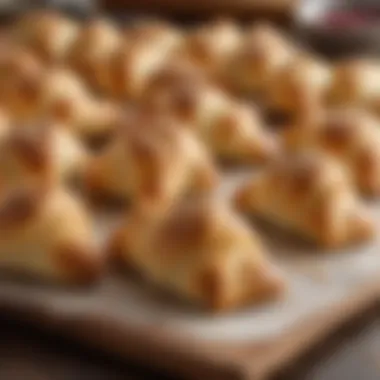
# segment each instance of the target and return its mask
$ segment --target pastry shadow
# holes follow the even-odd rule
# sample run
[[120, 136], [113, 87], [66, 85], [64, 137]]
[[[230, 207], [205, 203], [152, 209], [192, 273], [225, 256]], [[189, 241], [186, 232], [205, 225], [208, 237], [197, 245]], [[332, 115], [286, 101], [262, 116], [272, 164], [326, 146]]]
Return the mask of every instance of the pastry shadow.
[[178, 295], [172, 293], [168, 290], [158, 286], [146, 280], [136, 269], [120, 265], [113, 265], [113, 277], [117, 283], [117, 285], [122, 290], [128, 290], [129, 293], [133, 291], [133, 295], [139, 298], [139, 301], [149, 303], [152, 307], [163, 309], [168, 312], [179, 313], [190, 316], [210, 315], [210, 311], [206, 310], [198, 305], [185, 300]]

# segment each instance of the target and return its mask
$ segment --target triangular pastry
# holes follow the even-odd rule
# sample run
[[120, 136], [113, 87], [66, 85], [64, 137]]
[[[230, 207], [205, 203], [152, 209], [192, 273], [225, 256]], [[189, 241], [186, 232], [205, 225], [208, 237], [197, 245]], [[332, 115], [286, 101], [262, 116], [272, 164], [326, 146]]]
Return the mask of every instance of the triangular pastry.
[[72, 132], [78, 136], [87, 140], [95, 139], [109, 136], [113, 134], [121, 112], [119, 107], [112, 102], [102, 99], [97, 98], [89, 91], [80, 78], [65, 69], [58, 68], [49, 70], [45, 73], [41, 86], [39, 109], [39, 115], [43, 116], [47, 116], [56, 121], [64, 124], [71, 128]]
[[136, 211], [127, 220], [115, 233], [110, 242], [110, 249], [113, 255], [119, 258], [130, 267], [134, 268], [151, 282], [183, 298], [208, 309], [215, 311], [230, 309], [269, 300], [280, 294], [284, 287], [284, 282], [280, 273], [266, 256], [266, 252], [257, 234], [225, 203], [209, 199], [198, 199], [178, 203], [166, 213], [160, 215]]
[[328, 65], [319, 59], [312, 56], [300, 56], [292, 61], [291, 63], [286, 65], [269, 79], [265, 101], [266, 105], [270, 110], [284, 114], [292, 119], [304, 119], [311, 117], [310, 113], [317, 112], [320, 106], [324, 104], [327, 92], [331, 82], [331, 71]]
[[316, 153], [305, 153], [290, 156], [277, 162], [252, 178], [237, 191], [236, 198], [236, 203], [240, 210], [267, 220], [272, 223], [283, 227], [313, 241], [319, 245], [331, 248], [337, 248], [369, 240], [374, 236], [374, 223], [369, 217], [365, 206], [357, 196], [343, 168], [331, 159]]
[[344, 108], [327, 111], [318, 115], [315, 119], [303, 124], [295, 124], [284, 131], [284, 145], [290, 150], [294, 151], [316, 149], [332, 156], [339, 160], [351, 174], [355, 184], [360, 191], [368, 195], [380, 195], [380, 124], [377, 118], [364, 110]]
[[353, 59], [348, 59], [336, 64], [333, 75], [333, 80], [328, 95], [328, 100], [330, 104], [337, 106], [371, 107], [373, 100], [380, 97], [380, 62], [374, 59], [357, 58]]
[[172, 29], [160, 28], [154, 33], [149, 29], [145, 29], [141, 27], [141, 29], [127, 31], [122, 45], [107, 60], [104, 76], [104, 91], [110, 96], [118, 100], [137, 100], [143, 93], [151, 76], [161, 68], [177, 48], [181, 41], [181, 35]]
[[219, 74], [228, 60], [232, 57], [237, 50], [241, 41], [242, 35], [238, 25], [230, 20], [222, 19], [196, 28], [187, 35], [183, 48], [180, 54], [188, 58], [211, 75], [215, 76]]
[[19, 20], [11, 29], [11, 37], [16, 43], [31, 49], [42, 59], [46, 62], [50, 63], [61, 62], [65, 57], [71, 45], [74, 41], [77, 35], [79, 27], [75, 21], [65, 17], [57, 12], [51, 11], [37, 11], [28, 13]]
[[0, 79], [1, 83], [0, 90], [0, 102], [11, 119], [20, 122], [29, 121], [36, 117], [37, 112], [40, 100], [41, 85], [45, 72], [45, 68], [34, 54], [23, 48], [8, 46], [9, 47], [0, 53]]
[[218, 176], [212, 161], [204, 147], [189, 130], [179, 127], [171, 118], [153, 114], [147, 114], [143, 113], [134, 115], [124, 122], [114, 140], [101, 152], [91, 160], [87, 172], [86, 179], [87, 187], [94, 193], [107, 194], [122, 199], [136, 199], [159, 207], [175, 201], [179, 197], [189, 192], [210, 191], [216, 186]]
[[2, 191], [7, 188], [15, 188], [34, 185], [39, 186], [61, 183], [77, 178], [85, 167], [88, 158], [88, 154], [85, 149], [71, 134], [64, 126], [51, 124], [46, 125], [15, 125], [0, 139], [0, 182]]
[[268, 84], [276, 73], [291, 62], [296, 55], [297, 49], [291, 42], [272, 26], [265, 24], [258, 24], [247, 30], [238, 51], [232, 56], [230, 61], [226, 67], [225, 74], [228, 80], [234, 88], [244, 93], [252, 95], [265, 95]]
[[240, 102], [229, 96], [221, 89], [201, 81], [194, 80], [193, 82], [179, 82], [176, 86], [168, 87], [167, 91], [152, 91], [145, 101], [159, 108], [193, 128], [202, 141], [206, 144], [213, 154], [219, 158], [228, 161], [244, 163], [257, 163], [264, 162], [272, 158], [277, 152], [277, 146], [274, 135], [267, 131], [257, 109], [248, 103]]
[[95, 248], [91, 222], [86, 210], [78, 200], [64, 190], [56, 189], [46, 193], [37, 188], [31, 189], [26, 187], [21, 190], [15, 191], [1, 197], [0, 206], [0, 269], [40, 280], [47, 280], [67, 284], [84, 284], [98, 279], [104, 267], [102, 255]]
[[209, 83], [210, 81], [207, 75], [200, 68], [190, 61], [184, 58], [182, 59], [177, 59], [173, 61], [166, 62], [165, 65], [152, 75], [149, 80], [142, 96], [144, 100], [154, 99], [158, 100], [162, 97], [170, 96], [171, 92], [175, 92], [177, 88], [188, 86], [193, 86], [207, 82]]
[[119, 48], [122, 42], [122, 38], [120, 30], [111, 22], [105, 19], [97, 18], [89, 21], [82, 27], [76, 39], [72, 45], [67, 55], [66, 62], [72, 68], [84, 79], [95, 88], [101, 88], [104, 73], [103, 73], [107, 59]]

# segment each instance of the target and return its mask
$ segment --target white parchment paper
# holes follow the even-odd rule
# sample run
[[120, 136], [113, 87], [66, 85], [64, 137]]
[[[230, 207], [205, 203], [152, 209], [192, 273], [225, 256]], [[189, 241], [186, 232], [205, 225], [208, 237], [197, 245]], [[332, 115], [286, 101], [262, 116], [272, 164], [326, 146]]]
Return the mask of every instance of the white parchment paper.
[[[349, 250], [330, 252], [323, 252], [274, 228], [263, 227], [258, 223], [253, 223], [254, 227], [260, 230], [275, 259], [284, 271], [289, 283], [288, 291], [283, 298], [269, 304], [251, 307], [223, 315], [213, 316], [170, 299], [133, 276], [119, 273], [107, 276], [96, 288], [87, 290], [65, 290], [17, 283], [9, 280], [0, 280], [0, 297], [12, 297], [20, 302], [40, 305], [53, 312], [74, 320], [77, 315], [92, 313], [106, 315], [136, 326], [159, 327], [179, 335], [199, 339], [232, 342], [263, 340], [272, 338], [318, 312], [322, 312], [330, 307], [348, 299], [362, 287], [376, 280], [380, 273], [380, 244], [378, 238], [368, 244]], [[249, 172], [240, 172], [227, 175], [225, 182], [216, 196], [230, 196], [238, 184], [245, 180]], [[102, 233], [98, 235], [105, 237], [116, 221], [113, 217], [103, 216], [98, 221]], [[376, 219], [380, 223], [380, 204], [374, 204], [370, 206]]]

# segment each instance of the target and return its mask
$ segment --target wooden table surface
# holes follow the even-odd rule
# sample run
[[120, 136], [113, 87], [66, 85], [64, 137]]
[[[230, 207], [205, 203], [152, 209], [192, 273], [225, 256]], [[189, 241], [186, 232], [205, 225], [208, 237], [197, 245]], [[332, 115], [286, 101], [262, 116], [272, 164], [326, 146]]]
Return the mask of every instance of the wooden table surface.
[[[0, 380], [7, 380], [110, 380], [151, 380], [155, 379], [170, 380], [174, 379], [130, 363], [121, 362], [114, 358], [107, 357], [104, 353], [96, 352], [69, 342], [59, 337], [51, 336], [42, 331], [2, 316], [0, 320]], [[292, 379], [329, 380], [380, 380], [380, 307], [376, 307], [354, 322], [340, 330], [330, 341], [302, 358], [297, 365], [287, 369], [276, 377], [276, 380]]]

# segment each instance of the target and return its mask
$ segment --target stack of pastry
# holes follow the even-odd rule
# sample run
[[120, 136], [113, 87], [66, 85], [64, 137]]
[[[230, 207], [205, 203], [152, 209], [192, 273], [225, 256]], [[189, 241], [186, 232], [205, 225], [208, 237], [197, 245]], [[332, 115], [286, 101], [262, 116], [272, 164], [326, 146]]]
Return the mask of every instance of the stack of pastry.
[[[380, 103], [379, 93], [375, 79], [379, 68], [375, 63], [349, 62], [334, 67], [299, 46], [272, 26], [260, 24], [244, 29], [231, 20], [219, 20], [187, 31], [163, 22], [151, 21], [122, 26], [105, 19], [94, 19], [81, 23], [52, 12], [38, 12], [27, 15], [11, 26], [0, 51], [0, 236], [0, 267], [36, 277], [68, 283], [86, 283], [99, 279], [108, 262], [120, 260], [162, 288], [212, 310], [223, 310], [270, 299], [283, 292], [285, 280], [255, 229], [239, 212], [256, 215], [312, 241], [322, 247], [337, 248], [370, 240], [375, 232], [360, 194], [380, 194], [380, 138], [376, 118], [370, 114]], [[123, 221], [101, 249], [95, 243], [92, 209], [93, 196], [107, 208], [106, 199], [118, 199]], [[238, 189], [232, 199], [221, 199], [215, 195], [222, 181], [225, 161], [252, 168], [252, 177]], [[266, 120], [267, 110], [286, 114], [292, 125], [280, 132], [271, 130]], [[96, 151], [89, 141], [102, 141], [102, 148]], [[346, 109], [347, 105], [368, 110]]]

